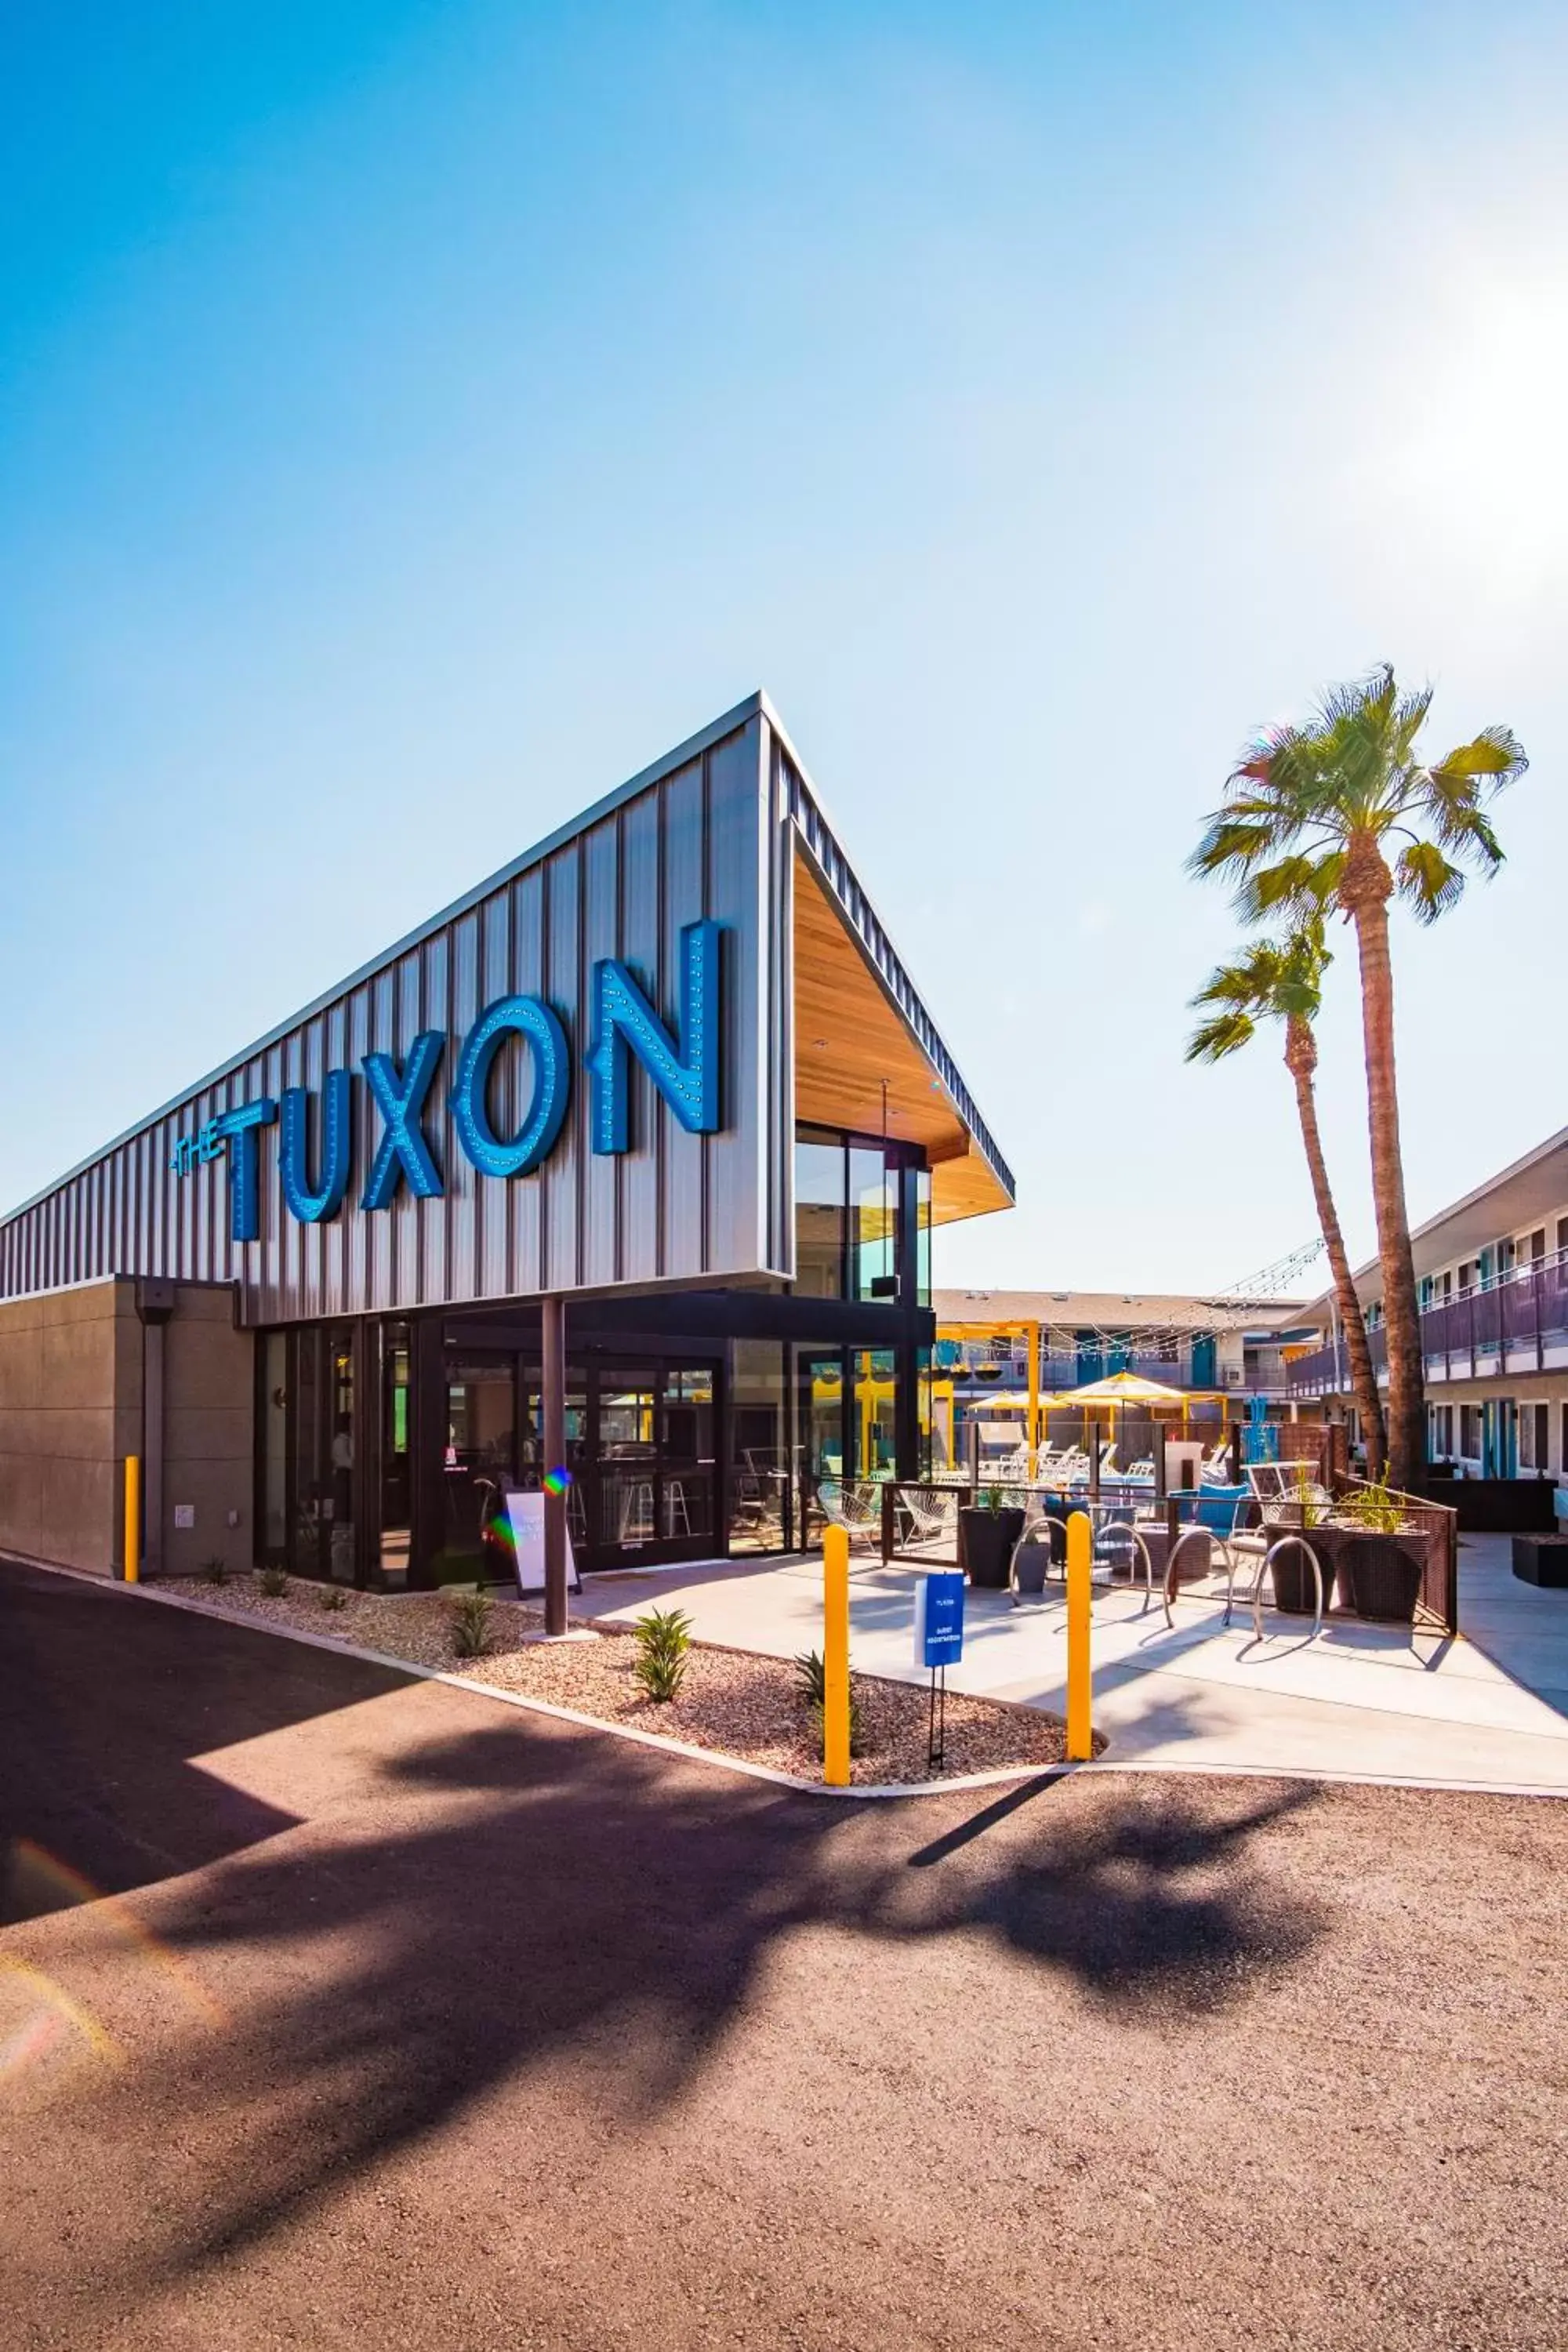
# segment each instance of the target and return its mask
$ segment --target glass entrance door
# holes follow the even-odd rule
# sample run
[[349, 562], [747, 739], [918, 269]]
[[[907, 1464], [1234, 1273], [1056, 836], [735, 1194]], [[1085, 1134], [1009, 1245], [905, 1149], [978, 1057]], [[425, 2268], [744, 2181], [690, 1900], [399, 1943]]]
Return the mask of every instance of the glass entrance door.
[[848, 1470], [847, 1460], [844, 1359], [842, 1351], [799, 1348], [796, 1352], [796, 1403], [795, 1492], [800, 1546], [809, 1549], [826, 1523], [818, 1497], [821, 1483], [842, 1481]]
[[595, 1536], [594, 1564], [607, 1568], [647, 1560], [704, 1558], [714, 1550], [717, 1508], [718, 1367], [712, 1364], [644, 1360], [599, 1365], [594, 1371], [587, 1517]]
[[486, 1553], [487, 1531], [500, 1509], [503, 1492], [516, 1478], [517, 1386], [515, 1360], [510, 1355], [459, 1357], [448, 1354], [446, 1368], [446, 1441], [443, 1456], [444, 1517], [443, 1559], [449, 1573], [473, 1572]]

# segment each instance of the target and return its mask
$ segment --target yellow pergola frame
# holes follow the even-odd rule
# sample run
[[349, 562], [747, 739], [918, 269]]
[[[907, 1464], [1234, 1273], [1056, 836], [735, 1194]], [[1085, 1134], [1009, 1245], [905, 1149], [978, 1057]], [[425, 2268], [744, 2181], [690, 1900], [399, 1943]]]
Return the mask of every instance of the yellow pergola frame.
[[1022, 1333], [1026, 1340], [1027, 1352], [1027, 1472], [1032, 1482], [1037, 1468], [1040, 1395], [1039, 1372], [1041, 1324], [1037, 1321], [1012, 1321], [946, 1324], [938, 1325], [938, 1338], [954, 1340], [1007, 1339]]
[[[943, 1322], [938, 1326], [937, 1339], [952, 1341], [984, 1340], [1024, 1336], [1027, 1351], [1027, 1402], [1026, 1415], [1028, 1475], [1032, 1481], [1037, 1472], [1039, 1444], [1040, 1388], [1039, 1376], [1041, 1323], [1015, 1320], [968, 1322]], [[1229, 1402], [1229, 1391], [1210, 1389], [1184, 1391], [1185, 1402], [1212, 1399]]]

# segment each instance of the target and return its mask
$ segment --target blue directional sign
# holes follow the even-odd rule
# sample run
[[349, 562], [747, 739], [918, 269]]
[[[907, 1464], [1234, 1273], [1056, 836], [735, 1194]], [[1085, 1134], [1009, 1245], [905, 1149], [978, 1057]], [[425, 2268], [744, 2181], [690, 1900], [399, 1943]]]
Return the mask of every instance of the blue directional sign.
[[929, 1573], [917, 1580], [914, 1638], [915, 1664], [930, 1669], [958, 1664], [963, 1653], [965, 1577], [962, 1571]]

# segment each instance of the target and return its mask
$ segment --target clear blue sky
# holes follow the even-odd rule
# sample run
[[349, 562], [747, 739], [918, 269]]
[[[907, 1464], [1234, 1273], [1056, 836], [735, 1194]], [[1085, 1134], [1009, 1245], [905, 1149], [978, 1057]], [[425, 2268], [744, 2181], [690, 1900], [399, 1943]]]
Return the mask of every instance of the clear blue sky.
[[[1436, 734], [1512, 723], [1535, 763], [1502, 814], [1510, 867], [1428, 938], [1400, 926], [1398, 982], [1410, 1196], [1419, 1216], [1568, 1119], [1561, 1049], [1568, 695], [1568, 16], [1560, 5], [831, 5], [533, 7], [480, 0], [272, 0], [268, 7], [14, 0], [0, 22], [0, 1200], [20, 1199], [752, 687], [770, 689], [1019, 1178], [1020, 1209], [946, 1238], [939, 1279], [1181, 1286], [1237, 1278], [1314, 1230], [1285, 1078], [1269, 1044], [1220, 1074], [1184, 1069], [1184, 1001], [1232, 936], [1223, 898], [1184, 881], [1180, 864], [1248, 730], [1382, 656], [1437, 683]], [[1371, 1245], [1352, 961], [1342, 956], [1323, 1034], [1325, 1124], [1354, 1246]]]

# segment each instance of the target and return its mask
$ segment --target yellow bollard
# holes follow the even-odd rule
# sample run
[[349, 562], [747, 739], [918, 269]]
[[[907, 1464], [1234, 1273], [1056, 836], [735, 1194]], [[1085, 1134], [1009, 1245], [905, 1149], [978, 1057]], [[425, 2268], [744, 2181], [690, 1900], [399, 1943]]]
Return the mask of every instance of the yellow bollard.
[[127, 1455], [124, 1462], [124, 1581], [137, 1583], [140, 1578], [141, 1534], [140, 1520], [140, 1460], [136, 1455]]
[[1067, 1530], [1067, 1759], [1072, 1761], [1092, 1759], [1090, 1626], [1092, 1531], [1089, 1517], [1080, 1511], [1069, 1516]]
[[824, 1780], [829, 1786], [849, 1785], [848, 1536], [844, 1528], [829, 1527], [824, 1534]]

